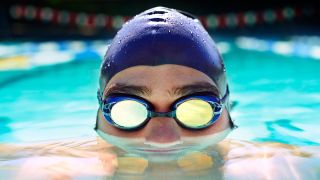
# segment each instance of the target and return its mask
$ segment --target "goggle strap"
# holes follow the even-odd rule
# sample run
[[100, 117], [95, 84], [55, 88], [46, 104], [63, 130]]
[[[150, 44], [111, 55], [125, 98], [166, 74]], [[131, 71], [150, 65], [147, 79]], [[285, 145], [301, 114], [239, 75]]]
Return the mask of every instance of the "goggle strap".
[[230, 114], [230, 110], [231, 110], [229, 106], [230, 106], [228, 101], [226, 105], [225, 102], [227, 100], [229, 93], [229, 87], [227, 84], [227, 88], [226, 93], [222, 99], [223, 104], [224, 103], [227, 110], [228, 117], [230, 121], [231, 130], [232, 129], [238, 128], [238, 127], [236, 124], [235, 126], [234, 119], [231, 118]]
[[97, 91], [97, 98], [99, 102], [100, 107], [102, 104], [102, 98], [99, 88]]
[[226, 94], [225, 92], [225, 94], [221, 100], [223, 104], [224, 102], [225, 104], [226, 99], [227, 100], [229, 93], [229, 88], [227, 84]]

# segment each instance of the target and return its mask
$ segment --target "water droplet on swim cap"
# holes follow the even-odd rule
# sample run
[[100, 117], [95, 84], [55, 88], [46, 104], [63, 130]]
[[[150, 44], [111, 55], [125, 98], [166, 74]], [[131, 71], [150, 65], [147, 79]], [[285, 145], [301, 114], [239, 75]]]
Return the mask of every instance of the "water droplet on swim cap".
[[129, 67], [141, 65], [148, 65], [153, 66], [165, 64], [175, 64], [190, 67], [202, 72], [212, 79], [216, 84], [222, 96], [226, 93], [226, 89], [227, 85], [224, 65], [219, 52], [214, 42], [199, 21], [190, 14], [176, 10], [163, 7], [156, 7], [145, 11], [137, 15], [118, 31], [106, 53], [101, 67], [100, 82], [100, 89], [102, 92], [111, 78], [116, 74]]

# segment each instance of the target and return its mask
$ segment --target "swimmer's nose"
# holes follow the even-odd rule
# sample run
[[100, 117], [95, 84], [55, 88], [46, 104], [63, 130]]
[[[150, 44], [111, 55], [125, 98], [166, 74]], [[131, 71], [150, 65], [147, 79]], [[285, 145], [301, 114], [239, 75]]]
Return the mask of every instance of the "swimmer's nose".
[[158, 143], [165, 144], [173, 144], [180, 141], [180, 131], [179, 127], [173, 118], [163, 117], [155, 117], [157, 118], [152, 118], [149, 122], [146, 127], [146, 132], [145, 136], [147, 145], [148, 144], [160, 144]]

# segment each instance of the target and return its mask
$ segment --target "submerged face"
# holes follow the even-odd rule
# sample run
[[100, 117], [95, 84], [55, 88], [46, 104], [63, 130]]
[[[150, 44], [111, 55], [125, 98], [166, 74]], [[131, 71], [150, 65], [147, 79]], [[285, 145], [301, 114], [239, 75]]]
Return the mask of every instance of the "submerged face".
[[[191, 150], [198, 150], [214, 144], [222, 140], [228, 133], [230, 129], [229, 115], [225, 107], [220, 117], [214, 124], [204, 129], [196, 130], [191, 130], [180, 126], [173, 118], [167, 117], [159, 117], [151, 118], [149, 122], [140, 129], [130, 131], [122, 130], [113, 126], [107, 122], [100, 109], [98, 113], [97, 129], [99, 134], [107, 141], [128, 151], [154, 155], [175, 154]], [[219, 91], [214, 82], [208, 76], [201, 72], [192, 68], [184, 66], [167, 64], [168, 65], [148, 66], [135, 66], [121, 71], [111, 78], [103, 92], [103, 100], [110, 94], [115, 93], [122, 93], [130, 95], [135, 95], [143, 98], [151, 103], [154, 107], [154, 112], [168, 112], [172, 103], [179, 98], [199, 92], [211, 92], [218, 95]]]

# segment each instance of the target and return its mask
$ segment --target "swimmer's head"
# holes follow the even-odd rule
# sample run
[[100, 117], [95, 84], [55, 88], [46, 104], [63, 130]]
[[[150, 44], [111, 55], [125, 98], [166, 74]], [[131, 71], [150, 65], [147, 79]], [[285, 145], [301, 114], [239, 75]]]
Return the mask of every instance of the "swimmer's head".
[[171, 117], [154, 117], [138, 129], [127, 131], [112, 125], [103, 114], [100, 106], [96, 127], [100, 135], [109, 141], [124, 148], [138, 148], [157, 153], [153, 148], [165, 149], [170, 148], [203, 147], [217, 142], [224, 138], [228, 131], [233, 125], [229, 115], [228, 94], [228, 85], [226, 79], [225, 67], [220, 54], [214, 42], [198, 20], [186, 13], [163, 7], [156, 7], [141, 13], [125, 24], [119, 31], [113, 40], [107, 51], [101, 66], [98, 96], [104, 101], [111, 94], [127, 94], [139, 97], [151, 104], [154, 112], [169, 112], [173, 102], [180, 98], [196, 93], [210, 92], [220, 99], [224, 99], [225, 106], [216, 122], [205, 128], [198, 130], [194, 130], [184, 127]]

